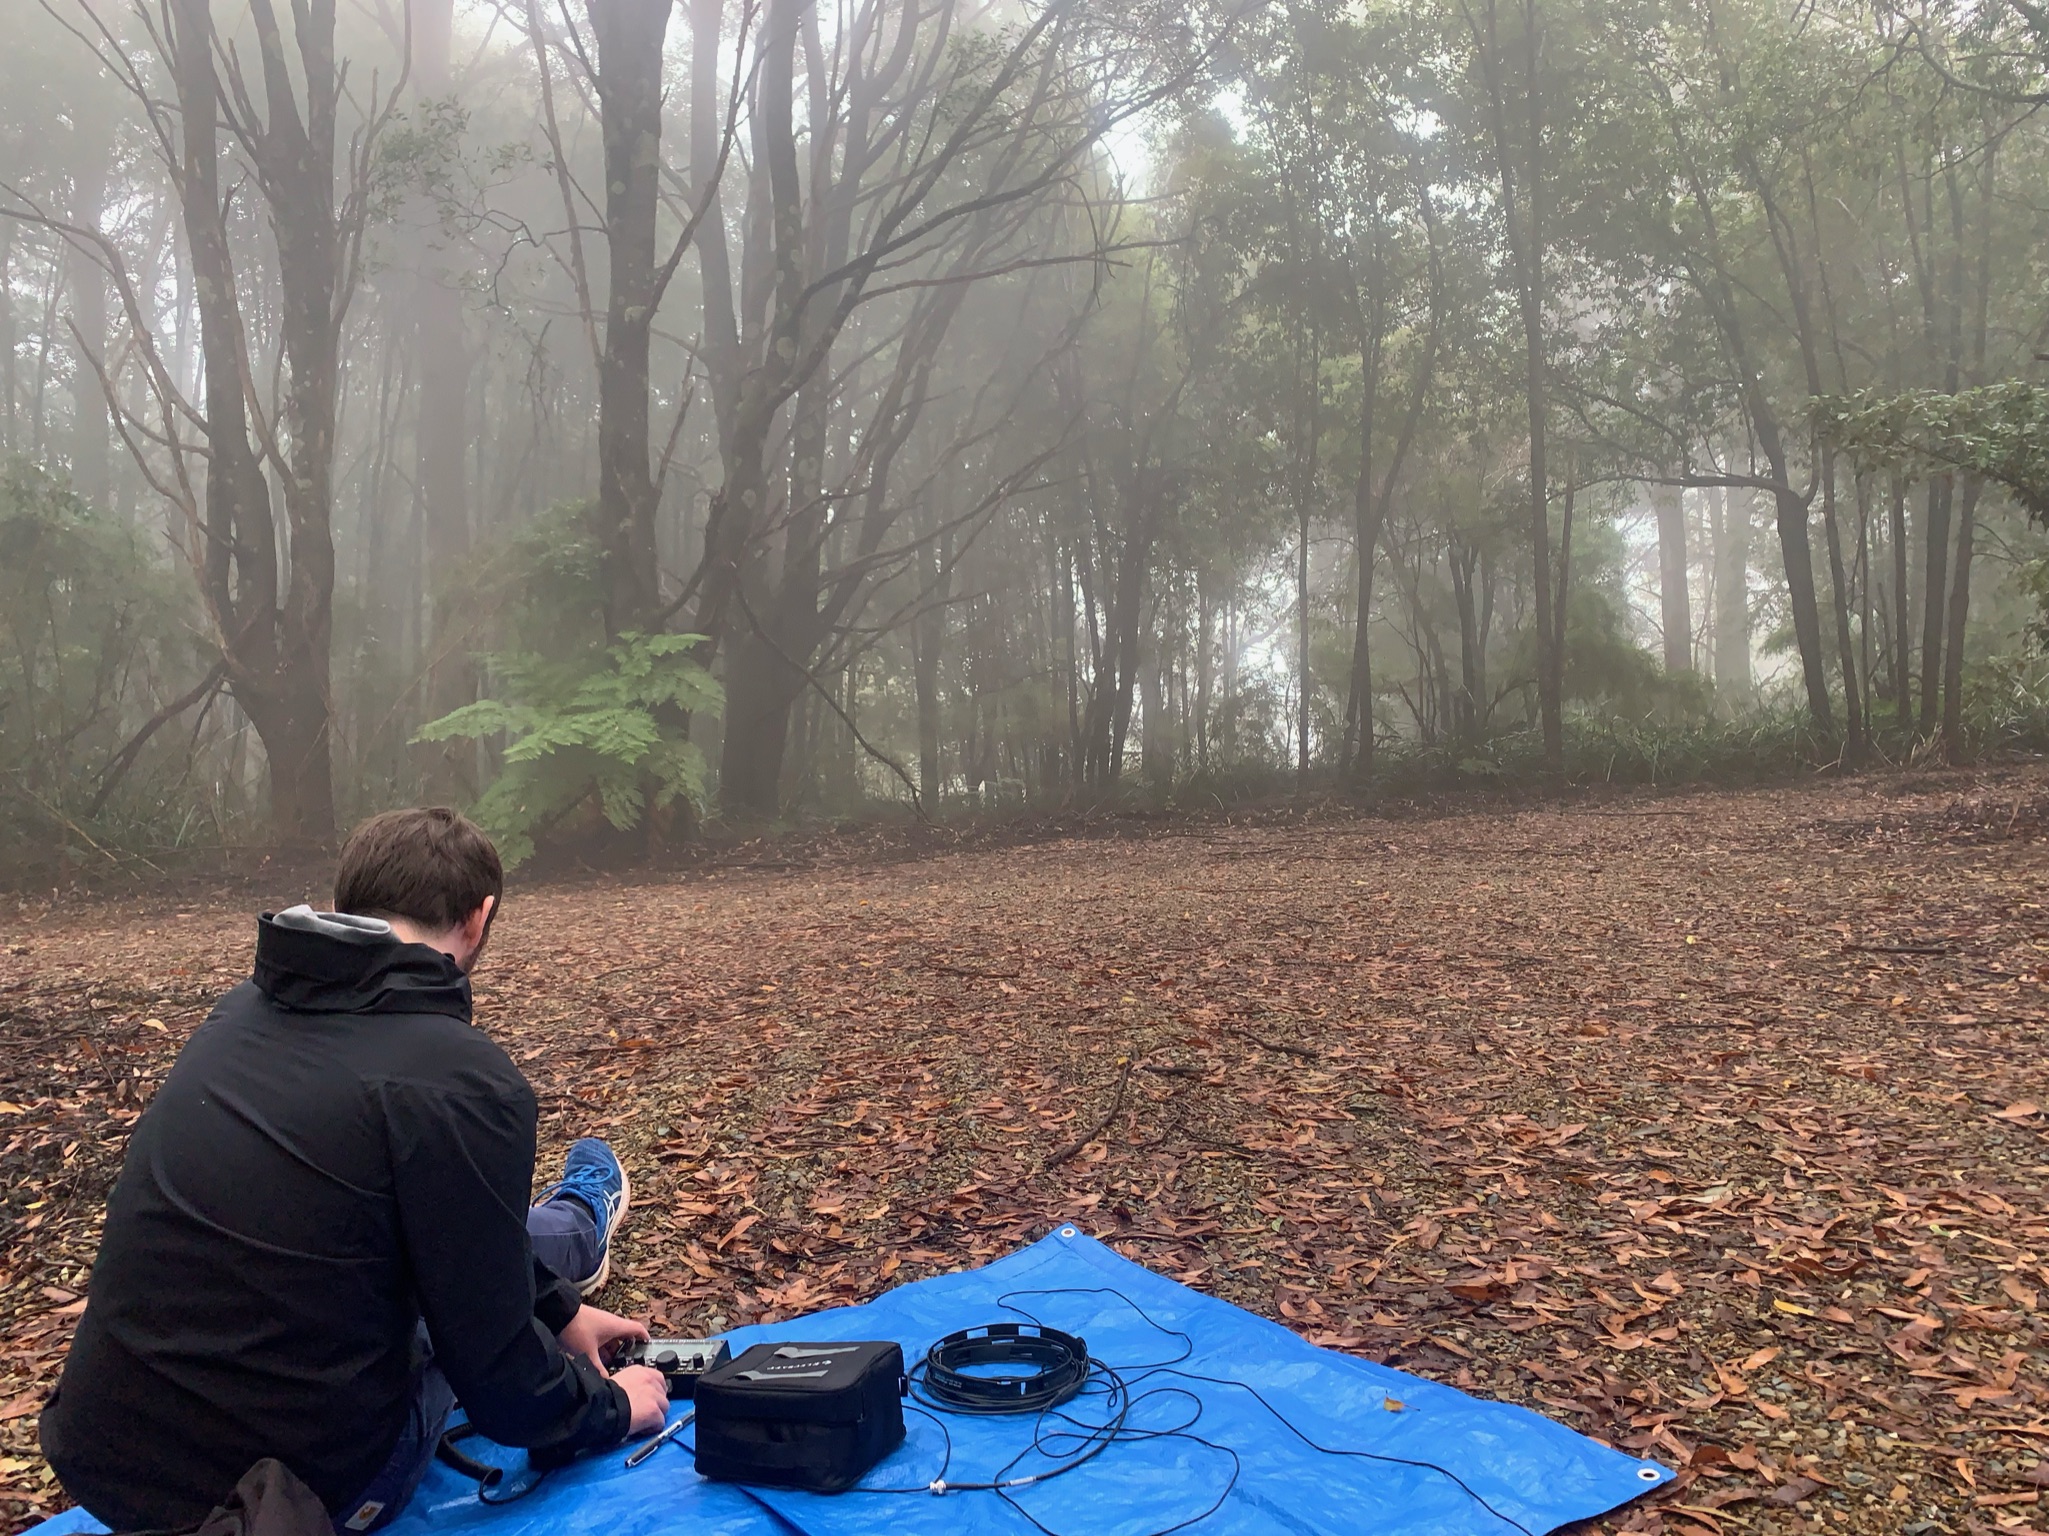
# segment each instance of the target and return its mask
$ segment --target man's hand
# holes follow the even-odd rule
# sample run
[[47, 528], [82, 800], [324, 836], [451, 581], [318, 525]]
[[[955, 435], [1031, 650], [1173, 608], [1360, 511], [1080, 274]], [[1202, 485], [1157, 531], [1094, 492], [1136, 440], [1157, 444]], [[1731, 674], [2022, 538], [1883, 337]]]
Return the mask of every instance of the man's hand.
[[647, 1328], [642, 1324], [586, 1304], [581, 1307], [558, 1336], [561, 1346], [566, 1352], [584, 1355], [602, 1370], [609, 1370], [608, 1354], [616, 1354], [616, 1346], [629, 1342], [646, 1341], [649, 1336]]
[[630, 1438], [654, 1433], [662, 1428], [666, 1420], [669, 1403], [666, 1380], [659, 1371], [643, 1366], [627, 1366], [612, 1374], [612, 1380], [626, 1392], [631, 1409]]

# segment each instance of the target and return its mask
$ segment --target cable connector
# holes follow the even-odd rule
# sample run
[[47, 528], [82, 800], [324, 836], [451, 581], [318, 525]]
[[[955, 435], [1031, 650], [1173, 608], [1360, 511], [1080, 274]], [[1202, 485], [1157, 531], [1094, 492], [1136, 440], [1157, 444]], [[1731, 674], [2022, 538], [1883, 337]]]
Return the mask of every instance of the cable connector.
[[935, 1478], [928, 1486], [928, 1492], [936, 1496], [943, 1496], [948, 1490], [948, 1486], [943, 1478]]

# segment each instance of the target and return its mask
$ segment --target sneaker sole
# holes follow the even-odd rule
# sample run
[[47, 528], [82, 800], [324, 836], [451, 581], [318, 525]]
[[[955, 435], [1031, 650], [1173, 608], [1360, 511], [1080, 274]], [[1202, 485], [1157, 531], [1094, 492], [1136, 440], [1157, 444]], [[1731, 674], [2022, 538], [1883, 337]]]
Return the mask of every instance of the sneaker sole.
[[577, 1285], [579, 1296], [589, 1297], [602, 1289], [608, 1281], [611, 1264], [611, 1241], [622, 1224], [630, 1207], [630, 1178], [622, 1164], [620, 1168], [621, 1176], [621, 1193], [616, 1215], [604, 1234], [603, 1243], [604, 1256], [596, 1274]]

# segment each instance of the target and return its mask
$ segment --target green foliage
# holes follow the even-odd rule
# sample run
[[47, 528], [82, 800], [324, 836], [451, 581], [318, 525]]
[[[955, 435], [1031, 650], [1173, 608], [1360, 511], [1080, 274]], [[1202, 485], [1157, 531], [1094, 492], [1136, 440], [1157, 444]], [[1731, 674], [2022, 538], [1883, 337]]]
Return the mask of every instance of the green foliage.
[[[1733, 720], [1702, 715], [1676, 720], [1647, 715], [1637, 718], [1606, 712], [1571, 712], [1564, 718], [1564, 781], [1576, 785], [1641, 785], [1666, 787], [1690, 784], [1738, 785], [1789, 777], [1835, 760], [1839, 745], [1820, 736], [1802, 709], [1765, 709]], [[1546, 783], [1540, 733], [1532, 726], [1461, 744], [1448, 743], [1430, 748], [1383, 747], [1378, 777], [1381, 792], [1397, 795], [1457, 788], [1531, 786]]]
[[1963, 708], [1967, 753], [1974, 756], [2000, 751], [2023, 750], [2040, 751], [2049, 747], [2049, 661], [2039, 657], [1995, 657], [1965, 668]]
[[[72, 836], [96, 798], [96, 787], [111, 757], [163, 699], [189, 688], [199, 673], [173, 575], [152, 559], [141, 533], [89, 507], [60, 480], [19, 459], [0, 463], [0, 781], [10, 792], [0, 806], [0, 844], [49, 845], [53, 822]], [[147, 771], [130, 775], [127, 798], [109, 810], [129, 820], [165, 811], [168, 789]]]
[[[1567, 600], [1567, 637], [1563, 683], [1565, 700], [1599, 706], [1624, 718], [1703, 712], [1707, 702], [1693, 677], [1673, 677], [1626, 632], [1622, 607], [1610, 592], [1585, 581], [1570, 588]], [[1534, 656], [1525, 666], [1534, 674]]]
[[609, 824], [623, 832], [637, 825], [651, 803], [658, 808], [681, 798], [702, 804], [707, 768], [701, 751], [669, 725], [677, 712], [710, 713], [723, 703], [719, 685], [691, 656], [701, 636], [628, 634], [604, 649], [597, 665], [516, 653], [488, 659], [506, 697], [479, 700], [424, 726], [416, 740], [508, 738], [501, 771], [479, 800], [474, 811], [513, 866], [532, 856], [538, 836], [593, 800]]
[[1815, 400], [1811, 411], [1818, 429], [1841, 450], [1872, 467], [1899, 469], [1918, 476], [1950, 470], [1977, 473], [2009, 490], [2037, 521], [2049, 522], [2049, 387], [2011, 380], [1953, 394], [1920, 389], [1896, 394], [1873, 390]]

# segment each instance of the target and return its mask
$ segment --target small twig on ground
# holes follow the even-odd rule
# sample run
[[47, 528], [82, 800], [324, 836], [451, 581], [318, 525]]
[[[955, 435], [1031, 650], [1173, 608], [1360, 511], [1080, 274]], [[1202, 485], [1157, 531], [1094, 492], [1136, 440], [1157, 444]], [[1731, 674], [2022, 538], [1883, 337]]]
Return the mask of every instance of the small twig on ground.
[[1850, 944], [1844, 946], [1845, 952], [1887, 954], [1937, 956], [1952, 954], [1952, 948], [1945, 946], [1914, 945]]
[[921, 959], [919, 963], [926, 969], [945, 974], [978, 979], [1003, 980], [1018, 980], [1022, 974], [1017, 971], [997, 972], [954, 966], [927, 959]]
[[1623, 819], [1675, 818], [1697, 815], [1696, 811], [1684, 810], [1617, 811], [1590, 809], [1565, 810], [1564, 815], [1590, 816]]
[[1190, 1144], [1211, 1149], [1240, 1159], [1251, 1160], [1253, 1155], [1249, 1150], [1234, 1143], [1227, 1142], [1199, 1134], [1191, 1134], [1186, 1138]]
[[1122, 1110], [1133, 1065], [1132, 1059], [1128, 1056], [1120, 1058], [1120, 1070], [1110, 1107], [1102, 1117], [1078, 1139], [1050, 1155], [1043, 1165], [1042, 1169], [1050, 1169], [1064, 1163], [1108, 1130]]
[[1319, 1059], [1316, 1052], [1307, 1048], [1270, 1040], [1241, 1027], [1226, 1025], [1220, 1025], [1224, 1032], [1247, 1040], [1267, 1050], [1290, 1055], [1303, 1060], [1313, 1061]]

